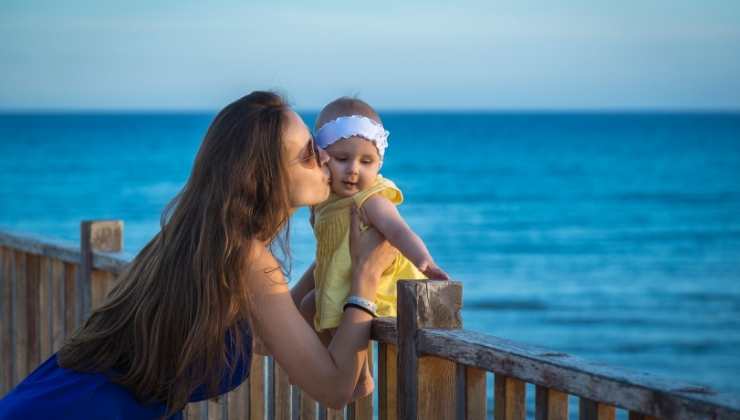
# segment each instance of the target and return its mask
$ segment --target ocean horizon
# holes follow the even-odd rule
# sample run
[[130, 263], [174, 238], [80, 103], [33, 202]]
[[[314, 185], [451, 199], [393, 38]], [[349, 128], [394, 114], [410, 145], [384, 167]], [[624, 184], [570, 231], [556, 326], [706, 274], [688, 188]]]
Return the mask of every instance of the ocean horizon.
[[[380, 111], [391, 134], [382, 174], [398, 183], [406, 198], [399, 211], [425, 242], [439, 265], [464, 285], [463, 317], [466, 328], [632, 370], [650, 372], [740, 395], [740, 231], [740, 111], [632, 111], [594, 110]], [[81, 219], [122, 219], [125, 224], [125, 252], [135, 254], [159, 229], [159, 214], [187, 180], [198, 146], [215, 112], [107, 111], [0, 112], [0, 229], [77, 242]], [[310, 265], [315, 247], [306, 209], [302, 209], [291, 219], [292, 282]], [[299, 111], [310, 128], [317, 112]]]

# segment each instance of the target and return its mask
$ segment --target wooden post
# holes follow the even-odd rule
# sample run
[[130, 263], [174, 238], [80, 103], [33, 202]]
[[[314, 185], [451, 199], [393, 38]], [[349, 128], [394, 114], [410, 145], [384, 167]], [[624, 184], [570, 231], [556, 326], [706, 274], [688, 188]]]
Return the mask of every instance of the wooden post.
[[398, 378], [398, 419], [454, 418], [456, 414], [455, 371], [455, 362], [437, 358], [421, 358], [417, 346], [417, 332], [424, 328], [457, 329], [463, 327], [460, 312], [462, 304], [462, 284], [458, 282], [423, 280], [421, 281], [399, 281], [397, 285], [398, 305], [398, 342], [399, 346], [397, 366]]
[[123, 222], [119, 220], [114, 221], [83, 221], [81, 224], [81, 257], [78, 284], [78, 322], [81, 323], [89, 316], [92, 306], [93, 256], [93, 252], [97, 251], [102, 252], [120, 252], [123, 247]]

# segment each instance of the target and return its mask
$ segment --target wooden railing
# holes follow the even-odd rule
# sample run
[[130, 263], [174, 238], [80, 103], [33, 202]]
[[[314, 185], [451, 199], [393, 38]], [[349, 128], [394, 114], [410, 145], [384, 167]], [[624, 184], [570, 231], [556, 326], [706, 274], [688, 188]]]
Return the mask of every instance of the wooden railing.
[[[492, 414], [497, 419], [565, 419], [577, 417], [581, 419], [614, 419], [618, 409], [627, 411], [630, 420], [655, 418], [676, 419], [740, 419], [740, 399], [736, 396], [720, 394], [706, 387], [684, 384], [642, 373], [634, 373], [586, 361], [573, 356], [462, 329], [462, 286], [459, 282], [429, 281], [399, 282], [399, 319], [381, 318], [373, 322], [372, 362], [376, 367], [376, 391], [378, 407], [374, 409], [372, 396], [353, 403], [344, 410], [333, 410], [318, 406], [309, 396], [289, 383], [287, 375], [270, 357], [253, 356], [250, 378], [237, 389], [219, 399], [188, 405], [185, 414], [188, 419], [371, 419], [376, 415], [381, 419], [483, 419]], [[81, 246], [0, 232], [0, 396], [4, 395], [45, 359], [58, 350], [64, 340], [103, 299], [130, 258], [122, 253], [123, 223], [118, 221], [82, 222]], [[535, 385], [534, 407], [527, 410], [526, 383]], [[492, 408], [487, 398], [489, 376], [494, 376]], [[570, 399], [579, 401], [571, 410]]]

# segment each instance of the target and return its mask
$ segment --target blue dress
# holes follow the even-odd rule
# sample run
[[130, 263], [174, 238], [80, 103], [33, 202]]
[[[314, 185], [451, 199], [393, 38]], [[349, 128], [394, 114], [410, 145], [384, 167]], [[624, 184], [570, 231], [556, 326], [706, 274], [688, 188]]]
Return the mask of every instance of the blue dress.
[[[106, 419], [159, 419], [166, 413], [166, 407], [163, 403], [145, 404], [138, 402], [133, 393], [126, 388], [110, 381], [109, 377], [102, 373], [85, 373], [74, 371], [60, 367], [55, 353], [36, 369], [0, 401], [0, 420], [23, 419], [21, 420], [78, 419], [101, 420]], [[237, 387], [248, 377], [251, 359], [251, 336], [246, 329], [244, 336], [244, 357], [237, 361], [233, 376], [227, 369], [222, 372], [218, 395], [229, 392]], [[206, 385], [200, 385], [190, 397], [191, 402], [201, 401], [217, 396], [208, 394]], [[230, 337], [226, 337], [228, 355], [235, 355], [235, 349]], [[170, 418], [178, 420], [184, 418], [181, 411]]]

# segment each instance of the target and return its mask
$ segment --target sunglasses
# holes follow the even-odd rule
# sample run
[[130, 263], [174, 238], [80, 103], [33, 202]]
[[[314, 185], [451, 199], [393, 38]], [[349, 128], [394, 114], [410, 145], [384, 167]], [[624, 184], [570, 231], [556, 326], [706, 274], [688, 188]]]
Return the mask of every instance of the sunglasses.
[[301, 151], [301, 156], [290, 163], [292, 164], [296, 163], [300, 163], [305, 166], [311, 168], [317, 166], [321, 166], [321, 161], [319, 150], [312, 136], [305, 148]]

